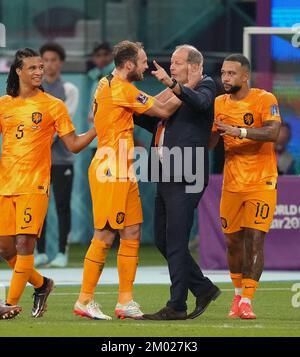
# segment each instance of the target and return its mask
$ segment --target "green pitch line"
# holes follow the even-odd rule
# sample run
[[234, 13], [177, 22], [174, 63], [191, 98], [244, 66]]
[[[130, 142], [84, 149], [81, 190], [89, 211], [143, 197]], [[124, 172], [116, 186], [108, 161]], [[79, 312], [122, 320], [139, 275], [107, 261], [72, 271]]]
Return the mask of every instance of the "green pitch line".
[[[139, 253], [139, 266], [153, 266], [166, 265], [166, 262], [156, 247], [152, 246], [141, 246]], [[80, 244], [71, 244], [69, 250], [69, 260], [68, 267], [77, 268], [83, 267], [83, 263], [85, 255], [87, 251], [88, 247]], [[105, 267], [115, 267], [117, 263], [117, 254], [118, 248], [114, 246], [110, 251], [107, 257]], [[0, 257], [0, 269], [10, 269], [5, 262], [1, 261]], [[191, 251], [194, 257], [198, 262], [198, 255], [196, 251]]]
[[[254, 302], [254, 310], [259, 319], [251, 321], [226, 319], [233, 293], [230, 284], [219, 284], [222, 290], [222, 294], [217, 301], [212, 303], [206, 312], [199, 318], [192, 320], [167, 322], [153, 321], [116, 320], [115, 318], [111, 321], [94, 321], [77, 317], [72, 314], [73, 305], [77, 297], [80, 287], [68, 287], [64, 286], [56, 288], [49, 299], [48, 310], [44, 317], [39, 319], [31, 319], [30, 314], [32, 301], [31, 297], [32, 289], [28, 287], [21, 302], [23, 313], [14, 320], [6, 321], [0, 321], [0, 336], [100, 336], [107, 337], [122, 336], [126, 337], [139, 336], [161, 336], [165, 337], [188, 336], [194, 337], [209, 336], [300, 336], [300, 308], [292, 307], [292, 298], [295, 293], [291, 291], [292, 283], [261, 283]], [[135, 298], [141, 305], [144, 312], [154, 312], [161, 308], [168, 298], [169, 286], [147, 285], [140, 285], [135, 287]], [[96, 299], [102, 306], [104, 312], [113, 316], [114, 309], [117, 299], [117, 286], [101, 286], [97, 288]], [[194, 298], [189, 295], [189, 311], [194, 308]]]

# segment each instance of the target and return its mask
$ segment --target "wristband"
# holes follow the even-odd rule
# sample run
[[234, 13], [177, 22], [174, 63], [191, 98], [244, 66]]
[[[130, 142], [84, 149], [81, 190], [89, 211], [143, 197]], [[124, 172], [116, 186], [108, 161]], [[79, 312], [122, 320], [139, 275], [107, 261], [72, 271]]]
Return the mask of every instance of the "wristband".
[[242, 138], [240, 139], [245, 138], [247, 137], [247, 129], [245, 128], [240, 128], [240, 133], [239, 138]]

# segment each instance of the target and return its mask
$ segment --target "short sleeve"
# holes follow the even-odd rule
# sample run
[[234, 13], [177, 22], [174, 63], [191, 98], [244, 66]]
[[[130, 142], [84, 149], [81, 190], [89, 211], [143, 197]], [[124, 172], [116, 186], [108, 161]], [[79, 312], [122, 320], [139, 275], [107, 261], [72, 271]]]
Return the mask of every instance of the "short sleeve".
[[276, 121], [280, 122], [281, 120], [278, 104], [276, 97], [271, 93], [267, 93], [262, 97], [261, 108], [262, 122], [269, 121]]
[[68, 113], [68, 111], [65, 105], [62, 101], [58, 101], [54, 113], [55, 129], [59, 137], [61, 137], [75, 131], [75, 128]]
[[120, 106], [132, 109], [135, 113], [141, 114], [145, 112], [153, 106], [155, 101], [155, 98], [143, 92], [138, 89], [132, 84], [128, 83], [123, 85], [122, 91], [121, 95], [115, 96], [113, 98], [114, 103], [116, 103]]

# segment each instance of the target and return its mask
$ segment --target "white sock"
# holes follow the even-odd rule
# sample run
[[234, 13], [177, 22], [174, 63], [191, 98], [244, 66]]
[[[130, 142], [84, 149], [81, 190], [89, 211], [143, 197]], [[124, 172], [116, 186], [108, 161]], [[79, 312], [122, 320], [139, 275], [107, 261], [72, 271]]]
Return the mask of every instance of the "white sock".
[[240, 301], [239, 306], [243, 303], [247, 303], [251, 305], [251, 300], [248, 298], [242, 298]]
[[241, 296], [242, 294], [242, 288], [235, 288], [235, 295], [237, 295]]

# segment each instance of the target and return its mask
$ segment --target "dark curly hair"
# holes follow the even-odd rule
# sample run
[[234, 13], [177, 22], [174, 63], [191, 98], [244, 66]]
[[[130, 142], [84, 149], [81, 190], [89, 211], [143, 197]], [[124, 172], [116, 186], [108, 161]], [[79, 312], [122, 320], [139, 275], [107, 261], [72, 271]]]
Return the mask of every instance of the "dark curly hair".
[[42, 57], [44, 53], [48, 51], [55, 52], [59, 56], [60, 60], [64, 62], [66, 58], [66, 53], [64, 49], [60, 44], [52, 42], [51, 42], [44, 44], [39, 50]]

